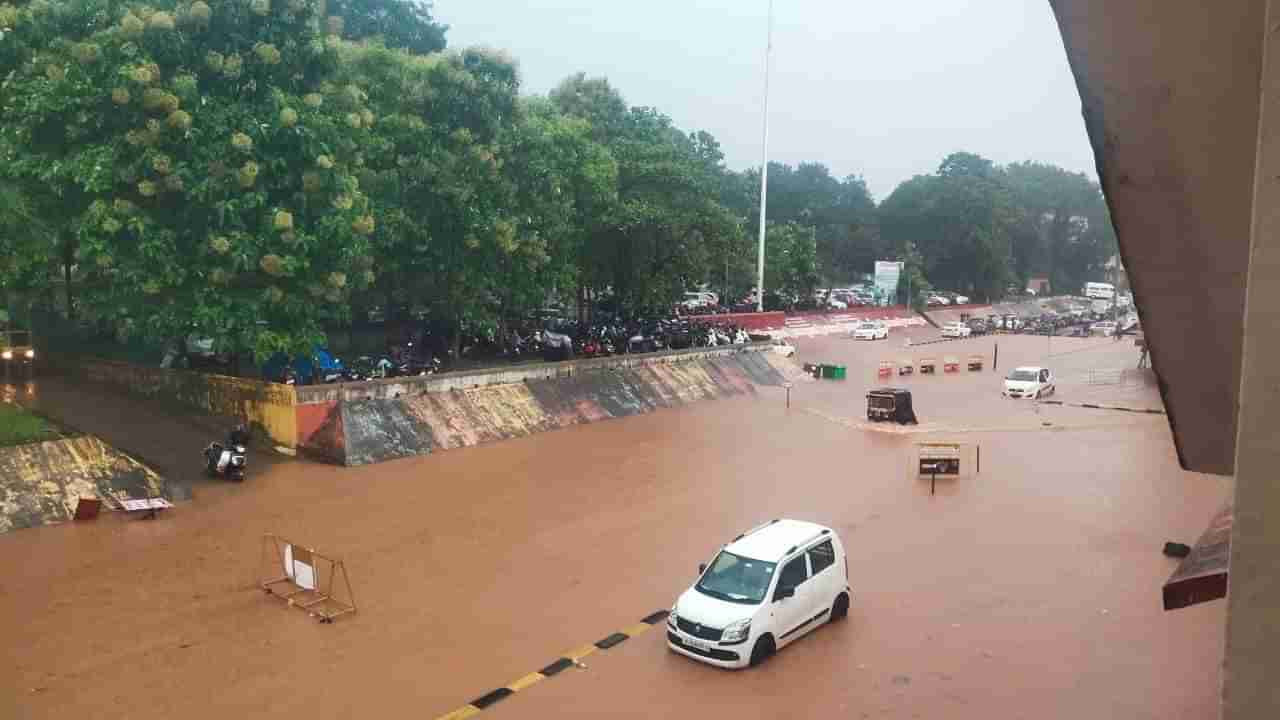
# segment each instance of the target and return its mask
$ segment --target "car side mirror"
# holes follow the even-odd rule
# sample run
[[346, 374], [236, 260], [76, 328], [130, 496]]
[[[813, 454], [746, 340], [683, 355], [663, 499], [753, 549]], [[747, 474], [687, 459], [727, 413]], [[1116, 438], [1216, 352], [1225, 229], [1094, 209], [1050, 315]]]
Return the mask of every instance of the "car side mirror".
[[705, 572], [707, 565], [704, 563], [700, 563], [698, 567], [698, 572], [699, 576], [700, 576], [705, 573]]
[[775, 602], [795, 596], [795, 587], [779, 587], [776, 591], [774, 597]]

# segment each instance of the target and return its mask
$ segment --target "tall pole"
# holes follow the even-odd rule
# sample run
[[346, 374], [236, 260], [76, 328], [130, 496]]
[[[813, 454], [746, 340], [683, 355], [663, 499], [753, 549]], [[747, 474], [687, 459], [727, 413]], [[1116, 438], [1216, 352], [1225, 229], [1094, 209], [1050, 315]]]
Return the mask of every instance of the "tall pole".
[[769, 0], [767, 39], [765, 58], [765, 75], [763, 117], [761, 182], [757, 276], [757, 312], [763, 312], [766, 221], [768, 159], [768, 108], [770, 61], [772, 42], [773, 12], [773, 0]]

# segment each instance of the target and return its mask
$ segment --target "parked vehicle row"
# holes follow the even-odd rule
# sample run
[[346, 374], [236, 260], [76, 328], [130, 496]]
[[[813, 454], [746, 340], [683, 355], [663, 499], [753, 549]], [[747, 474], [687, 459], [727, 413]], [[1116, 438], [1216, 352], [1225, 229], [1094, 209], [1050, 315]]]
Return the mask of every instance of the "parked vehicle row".
[[938, 306], [959, 305], [966, 304], [970, 301], [969, 297], [957, 293], [945, 291], [939, 291], [929, 295], [926, 299], [927, 306]]

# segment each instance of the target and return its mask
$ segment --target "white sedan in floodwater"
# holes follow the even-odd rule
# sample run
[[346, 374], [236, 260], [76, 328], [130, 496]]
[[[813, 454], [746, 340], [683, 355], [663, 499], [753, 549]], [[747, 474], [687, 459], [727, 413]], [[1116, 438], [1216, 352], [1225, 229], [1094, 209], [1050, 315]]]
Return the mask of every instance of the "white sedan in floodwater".
[[859, 340], [870, 340], [887, 339], [889, 334], [889, 329], [886, 323], [879, 321], [866, 321], [858, 324], [852, 332], [852, 338]]
[[1056, 391], [1055, 379], [1050, 370], [1046, 368], [1029, 366], [1015, 368], [1005, 379], [1002, 393], [1005, 397], [1016, 398], [1039, 399], [1045, 395], [1051, 394]]

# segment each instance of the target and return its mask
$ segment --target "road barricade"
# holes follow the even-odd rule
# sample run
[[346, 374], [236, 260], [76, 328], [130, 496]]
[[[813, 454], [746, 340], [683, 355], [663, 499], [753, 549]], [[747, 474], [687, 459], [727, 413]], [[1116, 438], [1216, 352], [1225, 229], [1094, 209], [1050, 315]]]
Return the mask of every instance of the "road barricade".
[[943, 360], [944, 370], [945, 373], [954, 373], [959, 371], [959, 362], [957, 358], [953, 356], [945, 356]]
[[879, 366], [877, 372], [877, 376], [882, 379], [889, 378], [893, 373], [893, 361], [884, 360], [879, 362]]

